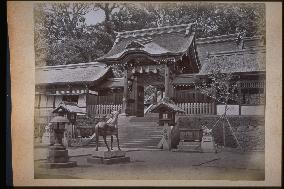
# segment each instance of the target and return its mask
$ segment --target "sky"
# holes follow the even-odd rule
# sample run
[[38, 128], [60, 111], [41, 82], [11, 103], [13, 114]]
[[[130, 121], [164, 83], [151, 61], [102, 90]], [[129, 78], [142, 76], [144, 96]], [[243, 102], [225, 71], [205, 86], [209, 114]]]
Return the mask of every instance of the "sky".
[[91, 11], [85, 15], [86, 20], [85, 21], [87, 25], [94, 25], [103, 21], [104, 21], [105, 17], [104, 12], [101, 10], [97, 10], [95, 11]]

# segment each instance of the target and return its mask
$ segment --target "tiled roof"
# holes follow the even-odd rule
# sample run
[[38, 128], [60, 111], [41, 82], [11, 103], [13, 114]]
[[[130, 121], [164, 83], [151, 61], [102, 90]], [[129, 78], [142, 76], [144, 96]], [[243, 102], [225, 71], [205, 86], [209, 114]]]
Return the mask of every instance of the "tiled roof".
[[99, 88], [110, 88], [123, 87], [124, 85], [124, 78], [108, 78], [106, 79], [100, 83]]
[[[206, 38], [197, 38], [196, 41], [196, 46], [198, 54], [199, 60], [200, 58], [201, 66], [204, 62], [204, 59], [208, 58], [208, 55], [211, 54], [227, 51], [236, 51], [241, 49], [240, 45], [237, 41], [237, 34], [229, 34], [231, 35], [226, 35], [210, 37]], [[243, 49], [249, 50], [247, 49], [255, 48], [264, 47], [264, 40], [263, 36], [257, 36], [255, 37], [244, 37], [243, 40]]]
[[99, 79], [105, 75], [109, 70], [110, 72], [110, 68], [106, 68], [106, 65], [101, 63], [95, 62], [91, 62], [93, 63], [88, 63], [72, 64], [68, 65], [52, 66], [38, 67], [35, 71], [35, 81], [37, 85], [42, 84], [59, 84], [78, 83], [93, 82]]
[[152, 106], [149, 111], [152, 112], [156, 113], [159, 112], [160, 107], [161, 108], [165, 108], [169, 110], [170, 111], [178, 112], [182, 113], [186, 112], [185, 111], [176, 105], [175, 104], [174, 102], [169, 99], [165, 97], [160, 101], [159, 100], [158, 104]]
[[192, 83], [194, 83], [195, 79], [194, 75], [192, 74], [179, 74], [181, 75], [177, 75], [173, 80], [173, 85], [186, 85]]
[[105, 61], [111, 59], [117, 59], [122, 57], [129, 52], [139, 52], [148, 54], [150, 56], [159, 56], [173, 54], [175, 55], [180, 53], [184, 53], [189, 47], [193, 41], [195, 35], [191, 31], [192, 24], [185, 24], [183, 25], [170, 26], [164, 27], [154, 28], [139, 30], [132, 31], [122, 32], [117, 33], [117, 37], [116, 42], [112, 48], [107, 54], [97, 60], [100, 61]]
[[211, 54], [210, 53], [209, 58], [203, 60], [203, 65], [199, 73], [199, 75], [204, 75], [213, 73], [217, 71], [219, 71], [223, 73], [231, 73], [246, 72], [265, 71], [265, 49], [261, 48], [257, 49], [253, 49], [249, 50], [248, 49], [236, 51], [228, 51], [219, 53]]

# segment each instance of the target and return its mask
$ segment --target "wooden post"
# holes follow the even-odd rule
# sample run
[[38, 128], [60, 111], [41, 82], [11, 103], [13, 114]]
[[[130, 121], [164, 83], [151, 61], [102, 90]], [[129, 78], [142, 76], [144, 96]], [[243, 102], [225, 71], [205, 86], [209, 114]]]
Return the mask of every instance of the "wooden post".
[[127, 101], [128, 99], [128, 72], [127, 68], [125, 68], [124, 73], [124, 83], [123, 98], [123, 102], [122, 113], [126, 115], [127, 115], [128, 111], [127, 113], [128, 109], [127, 111], [128, 105]]
[[157, 88], [155, 88], [153, 102], [153, 104], [156, 104], [157, 102]]
[[170, 77], [168, 76], [170, 76], [169, 73], [170, 75], [169, 70], [170, 72], [169, 67], [166, 62], [165, 67], [165, 97], [169, 97], [169, 89], [170, 85], [169, 87], [170, 82], [169, 84]]
[[225, 122], [224, 118], [222, 118], [222, 122], [223, 136], [223, 143], [224, 147], [223, 145], [224, 148], [226, 144], [225, 141], [225, 125], [224, 120]]
[[238, 97], [239, 111], [239, 115], [241, 115], [241, 99], [242, 101], [241, 92], [241, 83], [239, 80], [237, 84], [238, 90]]

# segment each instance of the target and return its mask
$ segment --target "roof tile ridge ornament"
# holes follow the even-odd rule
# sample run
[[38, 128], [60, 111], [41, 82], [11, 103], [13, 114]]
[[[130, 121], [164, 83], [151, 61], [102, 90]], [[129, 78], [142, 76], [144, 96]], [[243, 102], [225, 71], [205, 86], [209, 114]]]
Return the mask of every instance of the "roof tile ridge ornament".
[[197, 22], [195, 21], [194, 23], [188, 24], [188, 26], [186, 28], [185, 35], [186, 37], [190, 35], [193, 31], [193, 26], [195, 26]]

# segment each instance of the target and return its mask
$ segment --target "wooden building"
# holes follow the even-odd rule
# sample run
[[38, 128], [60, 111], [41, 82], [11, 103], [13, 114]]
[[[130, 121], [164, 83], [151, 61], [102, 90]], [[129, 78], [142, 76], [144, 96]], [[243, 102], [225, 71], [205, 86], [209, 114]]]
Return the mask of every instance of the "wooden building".
[[[231, 72], [239, 76], [239, 100], [230, 104], [231, 109], [229, 113], [239, 115], [264, 115], [265, 83], [265, 41], [262, 37], [240, 38], [236, 35], [227, 35], [196, 39], [194, 29], [192, 24], [178, 25], [138, 30], [134, 31], [118, 32], [115, 43], [110, 51], [95, 62], [56, 66], [49, 66], [36, 68], [36, 86], [35, 117], [37, 122], [42, 123], [48, 122], [48, 114], [62, 101], [75, 102], [88, 113], [90, 117], [101, 116], [110, 113], [113, 109], [118, 110], [127, 115], [144, 116], [144, 87], [148, 85], [154, 86], [160, 94], [170, 98], [188, 114], [221, 114], [223, 107], [209, 97], [202, 94], [195, 89], [194, 81], [199, 78], [205, 77], [213, 70], [216, 65], [221, 65], [222, 72]], [[113, 65], [120, 66], [124, 71], [124, 78], [115, 78], [111, 66]], [[153, 95], [156, 100], [158, 95]]]

